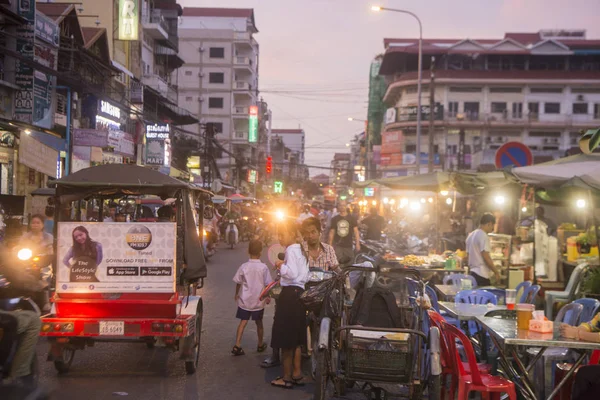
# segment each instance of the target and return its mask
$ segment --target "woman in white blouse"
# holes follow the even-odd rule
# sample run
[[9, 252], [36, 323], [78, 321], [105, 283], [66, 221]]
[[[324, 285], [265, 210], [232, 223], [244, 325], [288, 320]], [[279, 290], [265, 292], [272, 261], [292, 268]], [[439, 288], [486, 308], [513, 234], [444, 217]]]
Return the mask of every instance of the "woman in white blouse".
[[271, 347], [282, 349], [283, 375], [272, 381], [271, 385], [291, 390], [295, 385], [302, 386], [305, 384], [301, 369], [301, 345], [305, 344], [307, 339], [306, 318], [306, 311], [299, 299], [304, 290], [304, 286], [308, 279], [309, 269], [308, 260], [301, 247], [297, 242], [298, 234], [296, 225], [292, 220], [288, 223], [281, 224], [278, 229], [279, 243], [286, 248], [284, 261], [278, 260], [276, 265], [280, 272], [280, 283], [282, 290], [277, 302], [272, 333]]

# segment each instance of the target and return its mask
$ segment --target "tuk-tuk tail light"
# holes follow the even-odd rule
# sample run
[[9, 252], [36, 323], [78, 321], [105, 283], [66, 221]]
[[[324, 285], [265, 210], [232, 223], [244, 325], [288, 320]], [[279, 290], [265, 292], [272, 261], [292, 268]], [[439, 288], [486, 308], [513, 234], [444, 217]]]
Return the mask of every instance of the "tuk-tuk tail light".
[[184, 332], [183, 331], [183, 325], [178, 325], [180, 324], [176, 325], [175, 324], [174, 331], [178, 333]]
[[158, 323], [153, 323], [152, 326], [152, 331], [154, 331], [159, 332], [163, 330], [163, 328], [162, 324]]
[[163, 330], [166, 332], [171, 332], [173, 327], [171, 324], [164, 324], [163, 326]]
[[43, 324], [41, 329], [43, 332], [47, 332], [51, 330], [51, 325], [49, 324]]

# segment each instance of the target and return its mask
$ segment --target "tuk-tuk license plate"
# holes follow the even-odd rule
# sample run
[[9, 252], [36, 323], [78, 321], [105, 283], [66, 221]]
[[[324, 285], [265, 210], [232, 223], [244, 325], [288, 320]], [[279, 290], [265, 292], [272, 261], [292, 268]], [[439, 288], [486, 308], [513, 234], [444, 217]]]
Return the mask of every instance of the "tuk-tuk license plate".
[[100, 321], [99, 326], [99, 335], [116, 336], [120, 335], [124, 335], [124, 321]]

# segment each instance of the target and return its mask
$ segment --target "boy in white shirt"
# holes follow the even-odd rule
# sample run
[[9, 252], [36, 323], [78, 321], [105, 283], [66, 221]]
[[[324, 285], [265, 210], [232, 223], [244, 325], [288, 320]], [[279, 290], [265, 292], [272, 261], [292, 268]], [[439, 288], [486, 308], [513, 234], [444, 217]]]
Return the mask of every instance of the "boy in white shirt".
[[260, 258], [262, 251], [262, 242], [253, 239], [249, 244], [249, 252], [250, 260], [242, 265], [235, 274], [233, 280], [236, 284], [235, 299], [238, 306], [236, 318], [240, 319], [240, 323], [237, 329], [236, 343], [231, 352], [235, 357], [246, 354], [240, 345], [244, 330], [250, 318], [256, 322], [258, 338], [257, 352], [262, 352], [267, 348], [267, 344], [263, 340], [264, 333], [263, 318], [265, 302], [259, 299], [260, 295], [264, 288], [273, 281], [268, 266], [261, 262]]

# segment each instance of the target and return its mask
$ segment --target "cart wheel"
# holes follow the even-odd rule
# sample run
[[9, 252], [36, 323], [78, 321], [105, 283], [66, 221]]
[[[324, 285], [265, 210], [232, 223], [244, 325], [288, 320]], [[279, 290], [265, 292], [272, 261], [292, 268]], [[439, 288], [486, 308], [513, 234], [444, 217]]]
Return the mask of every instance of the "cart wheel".
[[64, 374], [68, 373], [72, 364], [74, 357], [75, 351], [76, 350], [68, 347], [64, 347], [62, 354], [62, 360], [58, 360], [54, 361], [54, 365], [59, 374]]
[[376, 281], [378, 286], [382, 288], [390, 288], [393, 284], [393, 279], [387, 276], [378, 275]]
[[202, 326], [203, 310], [203, 306], [201, 301], [198, 306], [195, 322], [196, 329], [194, 336], [194, 361], [186, 361], [185, 364], [186, 373], [189, 375], [193, 374], [196, 372], [199, 362], [200, 351], [201, 335]]
[[428, 384], [428, 399], [431, 400], [438, 400], [442, 398], [441, 395], [441, 373], [440, 375], [434, 376], [430, 376]]
[[332, 397], [330, 392], [328, 364], [326, 358], [326, 351], [317, 351], [317, 367], [315, 377], [315, 393], [314, 400], [325, 400]]

